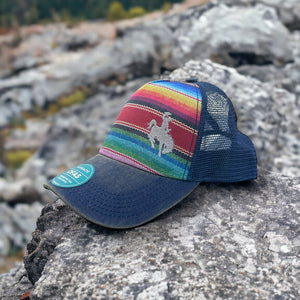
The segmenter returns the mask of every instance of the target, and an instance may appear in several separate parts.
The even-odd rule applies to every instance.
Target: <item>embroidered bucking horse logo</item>
[[[168,133],[172,130],[170,129],[169,128],[169,122],[171,121],[170,112],[165,112],[162,117],[162,124],[159,128],[155,119],[152,119],[148,124],[148,129],[150,129],[150,134],[149,132],[148,137],[151,143],[152,148],[155,148],[155,139],[158,141],[159,145],[159,149],[158,156],[161,157],[161,154],[165,154],[173,151],[174,143],[172,136]]]

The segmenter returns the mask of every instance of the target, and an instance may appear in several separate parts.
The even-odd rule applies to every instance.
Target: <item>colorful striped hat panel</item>
[[[162,80],[158,80],[146,84],[136,91],[125,105],[111,129],[100,150],[100,154],[155,174],[177,179],[186,180],[187,178],[196,143],[201,112],[201,96],[199,88],[195,85],[191,83],[175,82]]]

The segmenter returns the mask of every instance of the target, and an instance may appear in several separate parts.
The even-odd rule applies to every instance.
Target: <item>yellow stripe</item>
[[[163,96],[164,95],[184,104],[186,106],[193,109],[194,111],[195,113],[197,109],[197,102],[199,102],[198,105],[198,110],[202,111],[201,110],[201,102],[188,96],[186,96],[182,94],[172,90],[168,89],[164,87],[157,86],[149,84],[145,86],[144,85],[143,90],[151,91],[152,92],[156,92],[162,95]]]

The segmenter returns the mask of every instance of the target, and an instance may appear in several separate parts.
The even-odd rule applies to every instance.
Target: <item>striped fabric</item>
[[[123,108],[113,126],[100,150],[100,154],[155,174],[177,179],[186,180],[193,155],[198,132],[198,128],[201,112],[201,96],[199,88],[192,83],[175,82],[163,80],[158,80],[146,84],[135,92]]]

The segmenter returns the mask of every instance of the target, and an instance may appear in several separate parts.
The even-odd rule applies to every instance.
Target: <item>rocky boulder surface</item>
[[[286,177],[259,170],[258,180],[234,184],[200,184],[191,195],[174,208],[148,224],[129,230],[113,230],[94,225],[76,214],[60,200],[46,206],[37,222],[32,241],[27,245],[27,253],[24,259],[26,272],[22,265],[5,276],[0,276],[0,297],[4,300],[16,299],[26,292],[30,291],[30,299],[175,299],[213,299],[220,298],[243,299],[298,299],[299,295],[297,275],[300,267],[297,255],[300,244],[298,228],[299,208],[299,179]]]
[[[289,29],[294,30],[300,30],[300,5],[299,1],[295,0],[259,0],[257,1],[273,7],[277,10],[279,16],[282,21]]]
[[[300,4],[298,0],[219,0],[218,2],[228,5],[239,6],[250,6],[259,3],[269,6],[274,8],[283,24],[284,24],[291,30],[300,30]]]
[[[257,65],[268,64],[283,65],[293,60],[289,31],[280,21],[274,8],[259,4],[253,7],[241,6],[228,6],[221,4],[203,12],[198,18],[188,19],[175,30],[175,34],[178,38],[179,44],[175,51],[177,56],[184,61],[191,59],[201,59],[210,58],[220,63],[234,67],[248,63]]]

